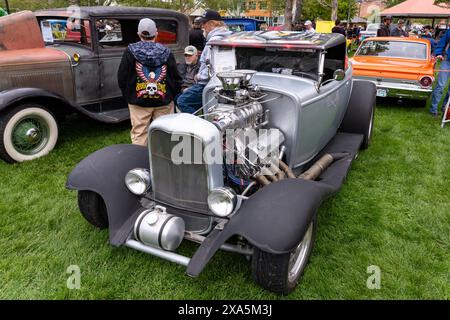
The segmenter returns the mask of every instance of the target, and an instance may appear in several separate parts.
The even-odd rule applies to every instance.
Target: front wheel
[[[25,104],[15,107],[0,115],[0,158],[9,163],[28,161],[41,157],[49,153],[55,147],[58,137],[58,126],[54,116],[43,106],[36,104]]]
[[[307,265],[314,244],[316,231],[316,215],[311,222],[302,240],[298,245],[291,253],[283,254],[274,254],[265,252],[255,247],[252,261],[252,272],[255,282],[264,288],[275,293],[287,295],[294,290]]]
[[[91,224],[96,227],[100,229],[104,229],[108,227],[108,220],[107,209],[104,201],[102,197],[97,193],[92,191],[83,190],[78,192],[78,203],[79,209],[85,219]]]

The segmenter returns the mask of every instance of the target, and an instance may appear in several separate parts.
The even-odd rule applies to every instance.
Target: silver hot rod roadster
[[[179,113],[165,116],[153,121],[148,130],[148,148],[134,145],[114,145],[95,152],[79,163],[68,178],[67,188],[78,191],[78,202],[81,213],[94,227],[109,228],[110,243],[115,246],[126,246],[186,266],[188,276],[198,276],[219,248],[249,257],[254,280],[263,287],[276,293],[287,294],[295,288],[307,264],[315,238],[318,209],[323,200],[339,191],[359,150],[368,147],[372,133],[376,89],[374,83],[352,80],[352,68],[347,62],[345,37],[335,34],[306,35],[300,32],[257,31],[237,33],[211,44],[212,52],[209,64],[212,79],[203,92],[203,107],[198,115]],[[200,244],[192,258],[175,252],[184,239]]]

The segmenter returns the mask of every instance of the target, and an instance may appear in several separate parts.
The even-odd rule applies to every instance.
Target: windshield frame
[[[261,47],[241,46],[237,46],[233,49],[238,50],[256,50],[263,50],[266,52],[272,52],[277,53],[271,57],[274,59],[279,56],[280,53],[285,52],[309,53],[311,57],[315,56],[315,68],[314,72],[307,72],[299,70],[291,74],[287,73],[283,73],[282,69],[287,71],[289,68],[282,67],[278,68],[272,67],[272,69],[280,69],[278,72],[262,71],[252,68],[259,72],[278,73],[293,76],[299,78],[304,79],[318,83],[323,72],[320,68],[321,67],[320,60],[322,52],[321,50],[311,49],[289,49],[278,47],[273,47],[267,46]],[[239,65],[238,56],[237,52],[235,52],[237,65],[237,69],[253,69],[249,67],[251,66],[245,66]],[[303,72],[308,76],[303,76],[294,74],[295,73]]]

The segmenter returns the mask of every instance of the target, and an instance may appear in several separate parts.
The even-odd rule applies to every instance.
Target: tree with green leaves
[[[0,17],[8,15],[7,14],[7,13],[4,9],[0,7]]]
[[[305,19],[315,20],[318,19],[327,20],[331,20],[332,14],[332,5],[331,0],[319,0],[321,1],[313,0],[304,0],[302,14],[302,18]],[[358,10],[358,6],[356,0],[338,0],[337,14],[337,18],[341,20],[347,20],[349,5],[350,7],[350,16],[354,17]]]

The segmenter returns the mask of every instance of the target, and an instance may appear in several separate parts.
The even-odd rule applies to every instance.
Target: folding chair
[[[442,119],[441,128],[444,128],[445,123],[450,122],[450,98],[446,105],[444,110],[444,114]]]

